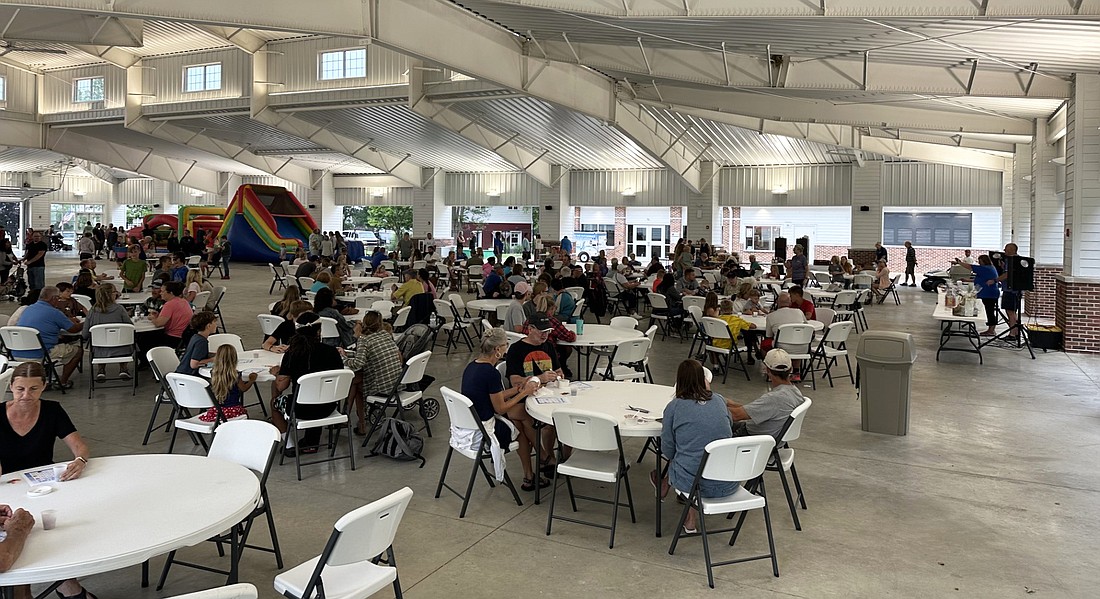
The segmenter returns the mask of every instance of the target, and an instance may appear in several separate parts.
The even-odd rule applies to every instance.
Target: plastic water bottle
[[[579,317],[575,317],[574,320],[577,335],[583,335],[584,321]]]

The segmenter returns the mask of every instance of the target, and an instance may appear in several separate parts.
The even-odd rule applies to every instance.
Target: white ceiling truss
[[[18,0],[0,5],[0,43],[16,43],[15,50],[0,49],[0,62],[36,73],[105,62],[127,71],[127,104],[122,128],[43,129],[30,147],[74,150],[94,176],[118,178],[117,168],[204,189],[215,172],[266,173],[312,187],[318,172],[387,173],[411,185],[422,186],[426,170],[522,170],[544,185],[552,185],[551,164],[574,168],[670,168],[697,192],[703,185],[699,164],[847,163],[879,158],[921,160],[1003,170],[1016,145],[1030,140],[1035,119],[1049,117],[1070,94],[1073,73],[1100,71],[1100,0],[938,0],[934,3],[891,0],[330,0],[323,11],[293,0],[182,3],[172,0]],[[279,83],[269,77],[269,41],[318,35],[343,37],[411,56],[407,86],[396,85],[370,110],[366,101],[295,107],[278,97]],[[141,60],[150,56],[230,48],[252,55],[252,82],[234,109],[249,125],[230,130],[214,124],[199,105],[178,116],[161,106],[144,114]],[[473,77],[481,90],[447,97],[438,92],[445,70]],[[106,159],[72,144],[73,138],[93,145]]]

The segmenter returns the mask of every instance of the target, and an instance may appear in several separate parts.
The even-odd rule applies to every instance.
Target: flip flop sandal
[[[526,492],[530,492],[536,490],[535,482],[529,479],[524,478],[520,488]],[[540,476],[538,479],[538,488],[547,488],[551,483],[551,481]]]

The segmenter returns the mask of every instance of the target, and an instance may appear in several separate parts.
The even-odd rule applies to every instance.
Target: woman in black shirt
[[[283,434],[288,430],[287,420],[292,412],[300,419],[316,419],[328,416],[338,407],[339,402],[295,406],[293,393],[285,397],[281,395],[295,384],[302,375],[344,368],[343,361],[336,348],[321,343],[321,325],[318,314],[306,311],[296,319],[296,331],[279,366],[272,367],[271,373],[277,377],[273,385],[272,422]],[[306,430],[301,440],[302,453],[316,453],[322,430],[318,427]],[[284,452],[289,458],[294,456],[295,448],[287,448]]]
[[[311,302],[299,300],[291,303],[288,311],[283,322],[279,324],[272,334],[267,336],[264,341],[262,347],[265,350],[281,353],[286,351],[290,342],[296,331],[296,320],[300,315],[313,310]]]

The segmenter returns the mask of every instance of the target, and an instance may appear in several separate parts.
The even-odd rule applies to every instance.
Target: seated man
[[[757,399],[750,403],[742,405],[727,399],[726,403],[734,423],[734,436],[757,435],[770,435],[779,440],[778,436],[794,409],[803,403],[805,399],[798,387],[792,384],[791,375],[794,369],[789,355],[783,349],[773,349],[764,357],[765,374],[771,389]]]
[[[506,374],[512,387],[523,385],[527,379],[536,378],[542,386],[565,376],[560,366],[557,352],[549,340],[553,327],[550,320],[545,314],[537,313],[528,322],[526,337],[513,343],[509,348],[505,357],[506,365]],[[553,427],[546,427],[549,433],[541,436],[542,441],[540,470],[545,474],[553,474],[552,450],[556,436],[553,431]]]
[[[500,289],[501,285],[504,280],[503,271],[503,266],[497,265],[489,270],[487,275],[484,280],[482,288],[483,297],[488,298],[501,298]],[[494,260],[491,256],[488,260]]]
[[[305,277],[312,278],[318,268],[319,260],[318,256],[310,256],[307,261],[300,264],[297,268],[294,275],[296,277]],[[372,257],[372,265],[374,261],[374,257]],[[385,258],[384,254],[382,254],[382,258]]]
[[[99,274],[96,272],[97,264],[96,260],[92,258],[88,258],[80,261],[80,272],[88,272],[96,283],[101,281],[114,279],[115,277],[104,274]]]
[[[9,505],[0,505],[0,528],[5,534],[5,538],[0,541],[0,572],[8,572],[21,554],[26,540],[34,526],[35,520],[30,513],[21,508],[13,510]],[[27,595],[29,596],[29,587]]]
[[[806,321],[805,315],[801,310],[791,307],[791,295],[787,292],[781,292],[777,299],[777,308],[768,314],[765,327],[767,339],[762,346],[762,350],[766,351],[771,348],[771,344],[776,334],[778,327],[784,324],[805,323]]]
[[[614,270],[608,275],[623,289],[623,293],[619,294],[619,299],[628,314],[635,318],[640,318],[637,309],[639,300],[638,295],[642,282],[641,278],[631,278],[632,270],[629,266],[622,271]]]
[[[82,359],[83,353],[80,343],[58,343],[61,332],[80,333],[83,325],[77,320],[67,317],[52,304],[60,293],[56,286],[47,286],[42,289],[38,301],[25,309],[19,319],[19,326],[29,327],[38,331],[43,347],[52,361],[62,363],[63,369],[58,382],[60,388],[67,389],[74,385],[70,379]],[[14,357],[25,360],[42,358],[42,351],[12,351]]]
[[[814,304],[808,299],[804,299],[804,291],[801,286],[795,285],[787,289],[790,296],[790,307],[799,309],[804,313],[806,320],[814,320],[816,315]]]
[[[503,326],[506,331],[513,332],[522,332],[524,324],[528,317],[525,311],[524,304],[531,298],[532,288],[526,281],[520,281],[514,285],[513,294],[513,301],[509,304],[504,321]]]
[[[412,297],[425,292],[424,285],[417,279],[416,272],[410,269],[403,273],[404,283],[398,288],[395,284],[391,297],[392,301],[404,304],[408,304]]]
[[[161,280],[157,279],[150,284],[150,297],[143,302],[143,311],[147,314],[151,312],[159,312],[163,306],[166,300],[163,296],[163,287],[164,283]]]
[[[183,283],[185,282],[188,273],[187,258],[188,257],[181,252],[179,252],[174,255],[173,266],[171,272],[171,280]]]
[[[676,280],[675,285],[676,290],[685,296],[706,295],[706,285],[701,283],[698,279],[696,271],[693,267],[685,269],[682,277]]]

